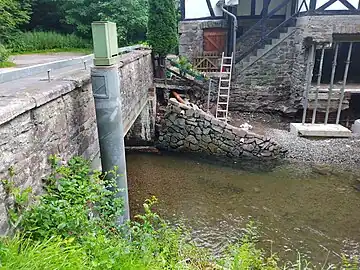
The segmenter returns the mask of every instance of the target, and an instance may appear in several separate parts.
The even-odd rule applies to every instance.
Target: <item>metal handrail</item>
[[[237,42],[244,40],[254,29],[257,29],[257,27],[263,25],[263,23],[273,16],[276,13],[283,8],[290,2],[293,0],[285,0],[280,4],[264,17],[261,19],[256,23],[242,35],[237,39]]]
[[[243,53],[239,56],[236,57],[236,64],[247,56],[253,51],[258,48],[265,43],[269,36],[276,32],[276,31],[288,22],[295,18],[298,14],[298,13],[299,12],[295,13],[290,17],[286,20],[281,23],[280,24],[265,35],[259,40],[249,49]]]
[[[294,13],[287,19],[282,22],[265,35],[260,38],[252,47],[243,53],[239,55],[240,52],[237,52],[236,60],[235,62],[237,63],[243,59],[260,46],[264,44],[271,34],[275,33],[278,29],[290,21],[297,17],[304,4],[305,4],[306,7],[306,3],[305,0],[302,0],[302,1],[301,5],[297,8],[296,12]],[[290,0],[286,0],[283,2],[273,10],[265,17],[260,20],[248,30],[245,34],[241,36],[238,40],[243,39],[245,35],[247,35],[256,28],[260,23],[260,26],[263,22],[271,17],[278,11],[282,8],[287,5]]]

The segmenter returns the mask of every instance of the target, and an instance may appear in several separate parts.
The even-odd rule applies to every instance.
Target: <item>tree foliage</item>
[[[20,0],[0,0],[0,42],[6,42],[9,38],[12,35],[16,32],[21,25],[28,22],[30,18],[30,5],[28,1]]]
[[[174,0],[149,0],[149,8],[148,31],[148,37],[149,43],[152,47],[154,53],[161,56],[165,56],[173,51],[177,45],[177,15]]]
[[[66,25],[67,27],[72,26],[72,30],[77,34],[85,38],[91,38],[91,23],[94,21],[101,21],[108,20],[116,23],[118,28],[119,44],[123,45],[143,38],[146,31],[147,13],[147,0],[55,0],[52,2],[56,3],[58,9],[59,21]],[[37,0],[38,2],[45,0]],[[44,6],[39,5],[39,8]]]

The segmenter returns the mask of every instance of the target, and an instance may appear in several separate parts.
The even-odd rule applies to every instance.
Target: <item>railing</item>
[[[285,25],[290,21],[294,19],[298,14],[299,13],[294,13],[293,15],[286,20],[281,23],[265,35],[260,38],[256,43],[252,45],[252,47],[239,55],[236,55],[236,62],[238,62],[240,61],[250,54],[256,49],[258,49],[269,39],[272,34],[277,32],[279,28],[280,28]]]
[[[39,64],[27,67],[20,68],[16,68],[12,70],[0,72],[0,84],[32,76],[43,73],[46,74],[52,71],[64,68],[78,65],[82,65],[86,70],[87,66],[92,66],[92,61],[94,57],[93,53],[88,55],[64,60],[51,62],[49,63]],[[118,55],[138,49],[145,48],[149,47],[142,45],[135,45],[123,47],[118,49]]]
[[[244,52],[236,52],[236,62],[239,62],[251,53],[256,49],[257,49],[267,41],[272,34],[277,32],[278,30],[296,17],[304,4],[304,2],[306,6],[305,0],[303,0],[299,8],[297,8],[295,13],[294,13],[287,19],[282,22],[265,35],[264,33],[264,29],[266,22],[276,14],[280,10],[287,6],[293,0],[285,0],[281,3],[264,17],[257,22],[241,36],[237,40],[238,43],[244,42],[249,35],[261,28],[261,33],[262,31],[261,37],[256,43],[252,45],[250,49],[249,49]]]

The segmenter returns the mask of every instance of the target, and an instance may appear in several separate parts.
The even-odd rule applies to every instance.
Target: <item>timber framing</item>
[[[305,0],[303,0],[304,8],[305,6],[305,11],[300,11],[299,15],[301,16],[305,16],[328,15],[355,15],[360,14],[360,0],[356,6],[352,4],[347,0],[329,0],[325,3],[323,3],[320,7],[318,4],[318,0],[310,0],[310,2],[308,6]],[[329,10],[328,8],[337,3],[337,1],[341,3],[345,9],[339,10],[335,10],[333,9]]]

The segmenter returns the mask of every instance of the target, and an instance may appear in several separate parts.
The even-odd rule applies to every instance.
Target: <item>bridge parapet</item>
[[[90,69],[85,69],[81,66],[61,68],[52,74],[52,80],[48,82],[46,73],[0,84],[0,179],[8,179],[8,170],[12,165],[16,173],[14,180],[16,185],[23,187],[31,186],[36,193],[41,192],[42,178],[49,173],[50,168],[47,161],[50,154],[58,154],[65,160],[75,155],[81,155],[90,159],[97,155],[99,150],[95,111],[90,79]],[[124,54],[119,57],[119,69],[121,97],[124,127],[127,132],[148,102],[148,90],[153,86],[153,73],[151,59],[151,50],[139,50]],[[2,185],[0,185],[0,233],[5,231],[7,227],[5,205],[5,195]]]

